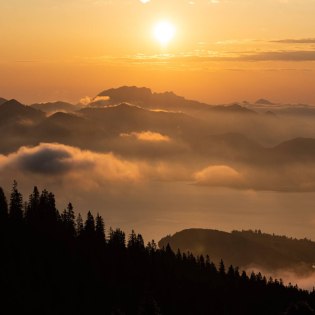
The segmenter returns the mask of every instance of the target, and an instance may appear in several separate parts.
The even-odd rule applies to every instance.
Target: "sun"
[[[161,21],[157,23],[154,28],[154,36],[157,41],[162,45],[166,45],[174,38],[176,31],[174,25],[167,21]]]

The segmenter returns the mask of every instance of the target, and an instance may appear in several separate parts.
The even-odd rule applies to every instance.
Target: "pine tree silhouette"
[[[64,228],[68,234],[72,237],[74,237],[76,233],[75,222],[75,215],[73,207],[71,203],[68,203],[67,209],[65,209],[61,215],[61,218]]]
[[[97,240],[100,242],[104,242],[106,241],[105,232],[105,226],[103,218],[97,212],[96,220],[95,231]]]
[[[22,194],[18,191],[17,187],[18,185],[16,181],[14,180],[13,184],[10,198],[9,213],[9,217],[13,220],[18,221],[22,221],[23,217],[23,199]]]
[[[82,234],[84,230],[83,220],[81,214],[79,213],[76,220],[76,234],[78,237],[82,236]]]
[[[221,275],[225,275],[225,266],[223,261],[221,258],[219,265],[219,272]]]
[[[95,222],[94,217],[90,211],[88,211],[86,220],[84,226],[84,231],[85,235],[89,238],[93,238],[93,237],[95,234]]]
[[[32,194],[30,194],[29,199],[28,206],[26,212],[26,219],[30,222],[34,222],[38,216],[39,214],[38,215],[40,200],[40,194],[38,189],[36,185],[33,190]]]
[[[7,202],[6,197],[2,188],[1,186],[0,189],[0,222],[5,221],[8,217],[8,206]]]

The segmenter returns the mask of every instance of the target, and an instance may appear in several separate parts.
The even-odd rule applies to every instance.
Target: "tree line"
[[[45,190],[41,191],[35,186],[27,201],[23,201],[23,197],[15,180],[8,200],[0,186],[0,279],[1,293],[0,314],[108,314],[112,315],[169,314],[256,314],[289,314],[314,314],[315,302],[315,293],[302,290],[292,285],[285,286],[282,280],[267,278],[260,273],[247,274],[233,266],[226,266],[222,260],[217,267],[208,256],[195,256],[191,253],[173,252],[169,245],[159,249],[153,239],[146,245],[142,236],[133,231],[128,235],[120,229],[110,229],[106,233],[104,219],[98,214],[94,215],[89,211],[84,219],[76,213],[71,202],[62,212],[57,209],[54,194]]]

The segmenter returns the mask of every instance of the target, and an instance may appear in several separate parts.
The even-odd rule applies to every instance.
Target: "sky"
[[[34,102],[61,100],[76,102],[84,96],[94,96],[105,89],[125,85],[146,86],[158,92],[171,90],[180,95],[214,104],[246,100],[253,101],[262,97],[278,102],[315,104],[314,86],[315,78],[315,21],[314,16],[315,0],[198,0],[194,1],[182,0],[37,0],[0,0],[0,97],[15,98],[27,104]],[[164,46],[154,37],[154,29],[160,21],[168,21],[175,28],[175,36]]]

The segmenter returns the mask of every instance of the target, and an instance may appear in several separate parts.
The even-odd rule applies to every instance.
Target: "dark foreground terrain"
[[[315,302],[315,293],[304,291],[292,286],[284,286],[281,280],[267,279],[260,274],[247,274],[232,266],[225,266],[223,261],[217,266],[212,263],[211,257],[197,256],[187,253],[174,253],[168,245],[162,249],[158,249],[153,240],[145,246],[142,236],[133,232],[126,237],[124,231],[111,229],[105,234],[104,220],[98,215],[94,217],[90,211],[85,220],[75,214],[71,203],[62,213],[56,209],[54,195],[45,190],[40,194],[36,187],[25,204],[15,182],[8,203],[2,189],[0,189],[0,277],[1,295],[0,314],[166,314],[289,314],[314,314]]]

